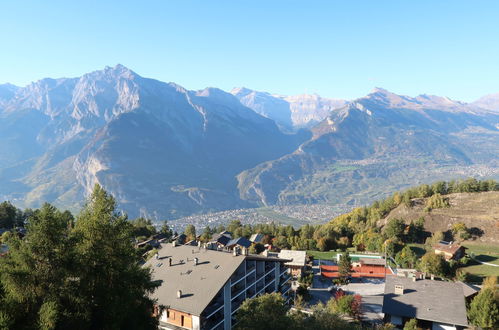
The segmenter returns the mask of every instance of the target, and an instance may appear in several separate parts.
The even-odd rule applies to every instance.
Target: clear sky
[[[45,77],[71,77],[120,63],[144,76],[177,83],[189,89],[199,89],[210,86],[226,90],[241,86],[282,94],[316,93],[328,97],[351,99],[365,95],[375,86],[411,96],[424,93],[447,96],[458,100],[471,101],[485,94],[499,92],[499,1],[381,1],[367,0],[363,1],[225,0],[91,1],[30,1],[0,1],[0,83],[9,82],[20,86]]]

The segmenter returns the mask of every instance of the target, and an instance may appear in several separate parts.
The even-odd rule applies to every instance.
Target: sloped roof
[[[454,243],[444,244],[446,243],[440,242],[433,246],[434,249],[439,249],[437,250],[442,251],[450,254],[453,255],[460,249],[462,248],[462,246],[458,244]]]
[[[251,243],[247,238],[243,237],[238,237],[240,238],[233,239],[226,244],[227,247],[231,247],[237,245],[242,246],[247,248],[251,246]]]
[[[388,314],[455,325],[468,326],[464,294],[462,285],[458,283],[429,280],[421,280],[415,281],[406,278],[394,276],[387,276],[386,278],[382,312]],[[395,285],[400,285],[404,287],[404,294],[399,295],[395,294]]]
[[[263,240],[264,236],[263,234],[255,234],[251,235],[251,236],[249,240],[254,243],[259,243]]]
[[[281,250],[278,255],[279,258],[287,259],[291,259],[293,261],[285,263],[286,266],[297,266],[301,267],[305,266],[306,262],[306,251],[290,250]]]
[[[462,285],[463,289],[463,293],[466,298],[467,298],[479,292],[480,291],[480,287],[477,286],[472,284],[465,283],[461,281],[460,281],[456,283],[458,283]]]
[[[219,234],[221,235],[228,236],[226,237],[232,238],[232,233],[228,231],[223,231]]]
[[[145,263],[144,267],[151,267],[153,280],[163,280],[161,286],[156,289],[152,296],[161,305],[170,306],[174,309],[199,316],[246,258],[242,255],[234,256],[230,253],[183,245],[174,247],[170,244],[162,244],[159,253],[160,260],[152,258]],[[182,298],[177,298],[177,290],[182,290]],[[198,264],[194,265],[194,257],[198,258]],[[168,258],[172,258],[172,265],[170,268]]]
[[[230,240],[231,239],[227,236],[222,234],[215,234],[210,241],[212,242],[216,242],[220,244],[225,246]]]

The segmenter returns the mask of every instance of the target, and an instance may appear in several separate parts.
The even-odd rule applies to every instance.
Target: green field
[[[426,249],[425,245],[423,244],[413,243],[409,243],[411,244],[407,244],[415,254],[419,257],[421,257],[427,252]]]
[[[320,252],[322,251],[317,251],[307,250],[307,255],[312,256],[315,258],[313,259],[332,260],[336,260],[336,256],[338,252],[328,251]]]
[[[469,255],[474,255],[474,259],[475,258],[480,261],[499,265],[499,245],[491,245],[476,243],[468,242],[463,244],[467,249],[466,252]],[[461,268],[470,274],[471,280],[472,282],[476,282],[478,283],[482,281],[484,277],[491,276],[499,276],[499,267],[497,267],[479,264],[478,262],[472,261],[468,266]]]
[[[482,262],[486,262],[499,265],[499,246],[495,245],[489,245],[473,243],[465,243],[462,245],[467,248],[466,253],[469,255],[473,254],[475,258]]]

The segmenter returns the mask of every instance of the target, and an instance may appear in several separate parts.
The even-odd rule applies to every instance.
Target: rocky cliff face
[[[413,184],[464,176],[499,177],[499,112],[441,97],[424,95],[412,98],[377,89],[367,96],[350,102],[326,99],[313,95],[286,97],[237,88],[230,93],[214,88],[191,92],[180,86],[142,77],[119,64],[75,78],[44,79],[23,88],[0,84],[0,199],[8,199],[22,207],[36,207],[46,201],[76,210],[95,183],[99,183],[116,197],[120,206],[132,216],[145,215],[160,218],[170,218],[195,213],[270,204],[337,203],[352,205],[369,202],[390,192]]]
[[[444,98],[432,96],[420,96],[413,98],[397,95],[377,88],[369,96],[353,101],[344,107],[332,111],[328,117],[312,128],[312,137],[292,153],[243,172],[238,176],[241,198],[265,205],[299,203],[346,203],[354,205],[369,202],[387,193],[410,185],[445,178],[453,178],[465,176],[498,176],[499,132],[495,125],[499,118],[498,114]]]
[[[274,95],[264,92],[255,91],[245,88],[235,88],[230,92],[239,99],[241,103],[262,115],[273,120],[285,130],[290,130],[300,128],[309,128],[326,118],[332,110],[339,108],[347,104],[346,100],[323,98],[315,94],[311,95],[304,94],[302,95],[286,96]]]
[[[13,147],[6,143],[0,144],[5,149],[0,179],[4,184],[0,192],[5,199],[11,199],[25,206],[36,206],[46,200],[66,206],[69,199],[71,207],[93,188],[94,183],[99,183],[116,196],[121,206],[133,215],[140,213],[165,217],[183,215],[205,210],[215,210],[250,205],[238,197],[235,175],[243,170],[291,152],[306,136],[283,134],[272,120],[263,117],[243,105],[232,95],[216,89],[207,89],[196,92],[186,90],[179,86],[141,77],[125,67],[119,65],[72,79],[44,79],[7,95],[2,105],[0,122],[6,129],[2,131],[6,139],[13,140],[22,152],[15,158],[9,155]]]

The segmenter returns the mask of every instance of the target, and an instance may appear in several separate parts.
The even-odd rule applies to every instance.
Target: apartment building
[[[153,298],[157,299],[158,309],[161,314],[160,319],[160,329],[228,330],[234,326],[236,313],[244,300],[265,293],[280,292],[289,301],[290,279],[285,263],[291,260],[255,255],[248,255],[245,249],[230,252],[213,250],[198,246],[162,244],[157,257],[151,259],[143,266],[152,268],[154,281],[159,281],[160,285],[153,294]]]

